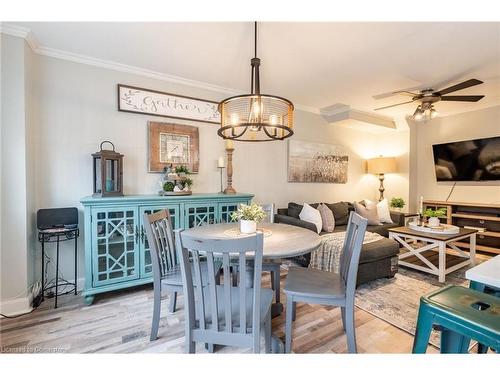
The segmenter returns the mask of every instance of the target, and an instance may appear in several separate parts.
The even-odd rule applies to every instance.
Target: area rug
[[[400,267],[394,278],[390,279],[385,278],[377,280],[361,285],[357,290],[355,303],[357,307],[413,335],[415,334],[416,323],[418,312],[420,296],[424,295],[449,284],[457,285],[468,286],[468,282],[465,278],[465,272],[469,267],[462,268],[447,275],[445,284],[439,283],[436,276],[408,268]],[[430,340],[430,344],[439,348],[440,340],[439,333],[434,331],[432,332]],[[478,264],[490,258],[478,254],[476,258]]]

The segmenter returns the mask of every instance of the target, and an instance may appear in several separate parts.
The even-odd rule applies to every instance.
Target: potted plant
[[[398,197],[393,197],[390,202],[390,207],[398,211],[400,211],[404,208],[405,204],[405,202],[402,198]]]
[[[185,166],[181,165],[175,167],[175,173],[180,177],[184,177],[190,173],[189,169]]]
[[[231,215],[232,220],[239,221],[240,225],[240,232],[245,233],[255,233],[257,228],[257,223],[262,221],[266,216],[266,214],[262,208],[262,207],[254,203],[249,205],[241,204],[237,211],[234,211]]]
[[[442,217],[446,215],[446,210],[445,208],[441,208],[434,210],[430,208],[427,208],[424,213],[423,216],[428,218],[428,225],[431,227],[436,227],[440,225],[439,217]]]

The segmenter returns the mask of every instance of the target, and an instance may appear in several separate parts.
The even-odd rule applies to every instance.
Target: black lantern
[[[122,186],[123,187],[122,171],[123,165],[123,155],[119,153],[115,152],[115,146],[109,141],[103,141],[100,145],[100,151],[92,154],[93,160],[93,176],[94,180],[93,185],[93,197],[119,196],[123,196]],[[103,144],[108,143],[114,148],[111,150],[103,150]]]

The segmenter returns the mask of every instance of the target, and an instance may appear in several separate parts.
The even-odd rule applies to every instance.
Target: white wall
[[[2,312],[15,313],[24,312],[29,309],[29,296],[28,289],[31,279],[28,274],[32,260],[28,250],[33,244],[31,234],[33,230],[30,215],[34,205],[32,200],[27,197],[35,192],[27,190],[31,181],[31,177],[27,175],[27,166],[30,161],[27,148],[27,138],[31,125],[29,92],[31,73],[31,66],[32,58],[23,39],[7,36],[1,33],[1,44],[2,56],[1,73],[2,89],[1,102],[2,111],[1,122],[1,218],[2,230],[0,254],[0,296]]]
[[[219,192],[220,179],[216,163],[219,156],[224,155],[224,141],[216,135],[217,125],[126,113],[117,111],[117,84],[120,83],[219,101],[226,95],[205,90],[147,78],[140,76],[43,56],[36,55],[25,75],[33,75],[33,87],[29,89],[33,96],[26,99],[33,102],[27,115],[34,119],[27,138],[25,158],[29,194],[24,203],[33,215],[40,208],[75,206],[81,210],[79,199],[91,194],[92,182],[91,153],[97,151],[100,141],[111,140],[119,153],[124,154],[124,194],[153,194],[157,192],[160,175],[147,173],[147,120],[197,125],[200,132],[200,171],[194,178],[194,192]],[[258,202],[273,202],[282,208],[290,201],[302,202],[376,199],[378,192],[378,179],[374,176],[366,175],[364,159],[382,154],[386,156],[402,155],[403,175],[386,176],[387,197],[395,195],[407,197],[404,175],[408,163],[404,155],[407,150],[407,137],[404,133],[371,134],[349,128],[326,123],[318,114],[295,110],[295,139],[342,145],[347,148],[349,156],[348,184],[304,184],[287,182],[287,142],[251,143],[235,143],[233,184],[239,192],[255,193]],[[69,280],[73,278],[73,257],[70,243],[62,247],[62,275]],[[36,257],[36,267],[28,269],[33,279],[40,279],[40,257],[39,244],[31,241],[31,258]],[[84,276],[84,246],[82,233],[79,243],[79,278]],[[48,269],[53,273],[54,255],[50,250],[53,261]],[[34,220],[28,224],[34,230]],[[80,220],[83,225],[83,217],[80,211]]]
[[[500,136],[500,106],[446,117],[438,118],[425,123],[413,124],[412,133],[415,133],[411,153],[416,170],[416,175],[412,177],[412,183],[416,183],[417,188],[412,194],[412,201],[417,202],[418,197],[422,196],[426,199],[445,200],[451,189],[453,182],[437,182],[435,177],[432,145],[442,143],[489,137]],[[489,181],[491,182],[458,182],[449,200],[480,203],[500,203],[500,182]]]

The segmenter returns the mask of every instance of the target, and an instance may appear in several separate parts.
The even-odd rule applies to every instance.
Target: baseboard
[[[8,316],[13,316],[28,313],[34,309],[31,307],[32,297],[31,293],[25,297],[7,300],[0,302],[0,310],[2,314]]]

